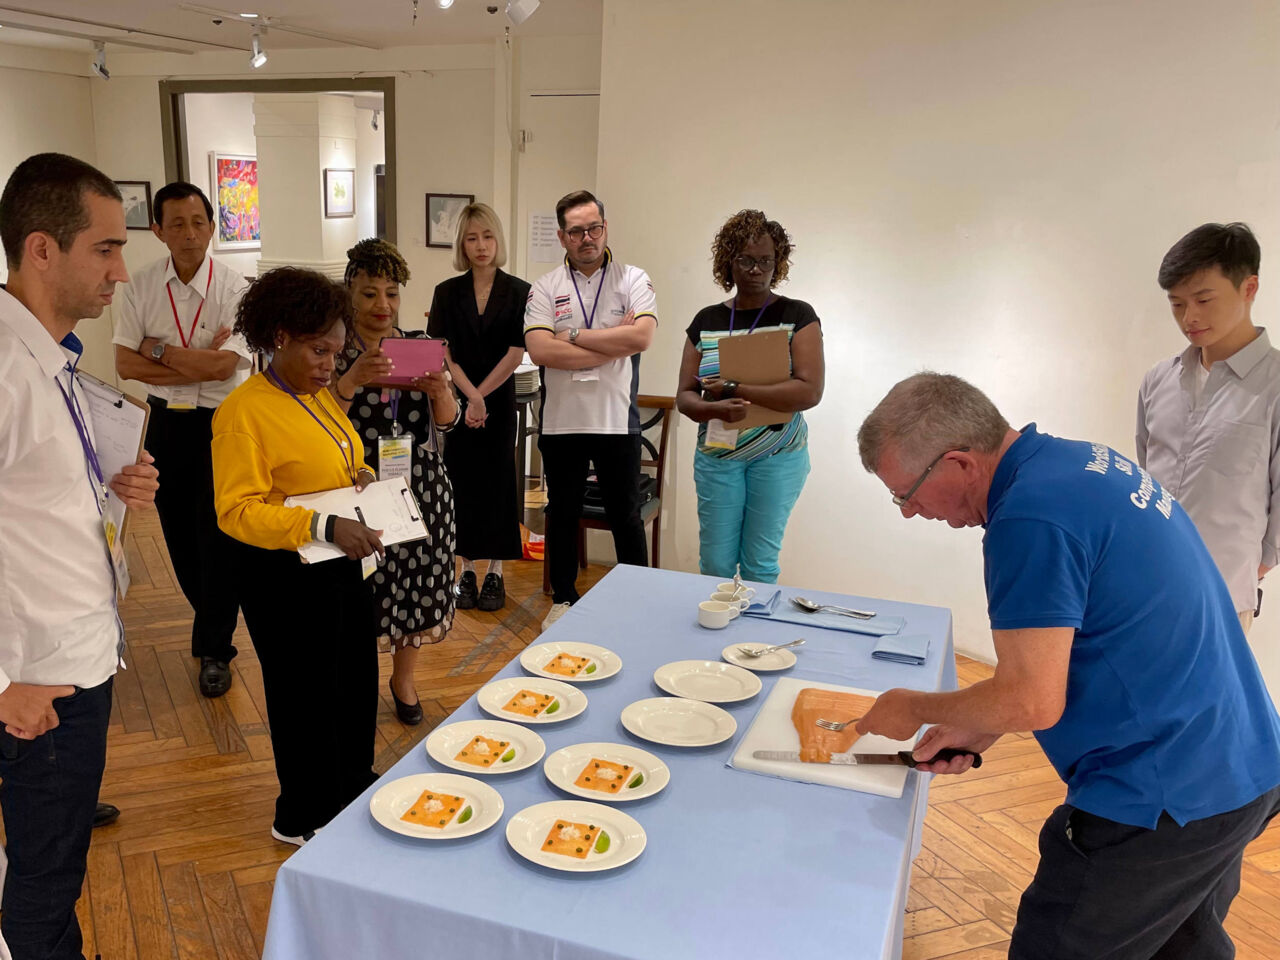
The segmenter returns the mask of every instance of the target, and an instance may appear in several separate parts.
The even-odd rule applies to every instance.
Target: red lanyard
[[[171,287],[167,282],[165,286],[170,302],[174,320],[183,347],[188,349],[192,339],[211,285],[213,269],[212,259],[209,257],[209,267],[205,293],[191,324],[190,334],[184,335],[183,333]]]

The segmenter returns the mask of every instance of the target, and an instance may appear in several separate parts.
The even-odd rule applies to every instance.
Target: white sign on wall
[[[557,235],[558,222],[555,213],[545,213],[533,212],[529,214],[528,253],[529,263],[557,263],[563,259],[563,253]]]

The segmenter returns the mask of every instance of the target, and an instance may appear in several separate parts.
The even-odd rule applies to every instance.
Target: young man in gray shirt
[[[1280,559],[1280,351],[1271,346],[1266,330],[1252,325],[1251,310],[1259,287],[1260,246],[1247,225],[1207,223],[1189,232],[1168,251],[1159,267],[1158,282],[1167,293],[1175,321],[1191,345],[1172,359],[1159,362],[1145,376],[1138,394],[1137,461],[1181,502],[1211,553],[1227,585],[1246,632],[1250,628],[1259,599],[1257,583]]]

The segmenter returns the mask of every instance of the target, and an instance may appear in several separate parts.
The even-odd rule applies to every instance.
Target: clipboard
[[[753,333],[720,337],[718,342],[720,377],[748,385],[768,385],[786,381],[791,378],[790,337],[787,330],[770,330]],[[767,425],[787,423],[794,413],[777,411],[752,402],[748,407],[746,418],[726,425],[729,429],[740,430]]]
[[[381,541],[384,547],[429,538],[429,533],[420,507],[405,477],[372,482],[358,494],[352,486],[286,498],[284,505],[288,507],[299,506],[325,513],[361,521],[374,530],[382,530]],[[303,563],[317,563],[347,556],[337,545],[322,541],[311,541],[297,549]]]

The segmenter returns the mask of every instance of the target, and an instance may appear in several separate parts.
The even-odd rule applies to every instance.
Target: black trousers
[[[291,837],[322,827],[377,779],[372,770],[378,696],[378,663],[372,590],[361,578],[359,562],[342,559],[304,565],[295,551],[262,549],[231,541],[243,613],[262,670],[269,725],[280,792],[276,802],[275,829]]]
[[[1046,821],[1039,840],[1041,858],[1035,877],[1021,899],[1009,954],[1010,960],[1230,960],[1236,949],[1221,925],[1239,888],[1244,847],[1261,833],[1280,809],[1279,786],[1237,810],[1178,826],[1166,813],[1153,830],[1121,824],[1063,804]]]
[[[548,489],[546,550],[554,603],[574,603],[580,598],[575,586],[578,573],[577,536],[590,464],[594,465],[603,498],[607,521],[613,536],[618,563],[647,566],[648,555],[640,509],[640,436],[635,435],[564,434],[540,436],[539,443]]]
[[[112,694],[112,679],[53,702],[60,725],[31,741],[15,738],[0,727],[0,806],[4,819],[8,865],[0,911],[0,930],[14,960],[82,960],[82,935],[74,910],[85,876],[92,823],[105,763],[107,734]]]
[[[230,538],[218,528],[214,506],[211,449],[212,409],[203,408],[187,411],[171,411],[164,400],[152,397],[146,445],[160,474],[155,503],[171,561],[181,590],[194,611],[191,644],[192,655],[229,662],[237,652],[231,641],[237,622],[238,602],[231,573]]]

